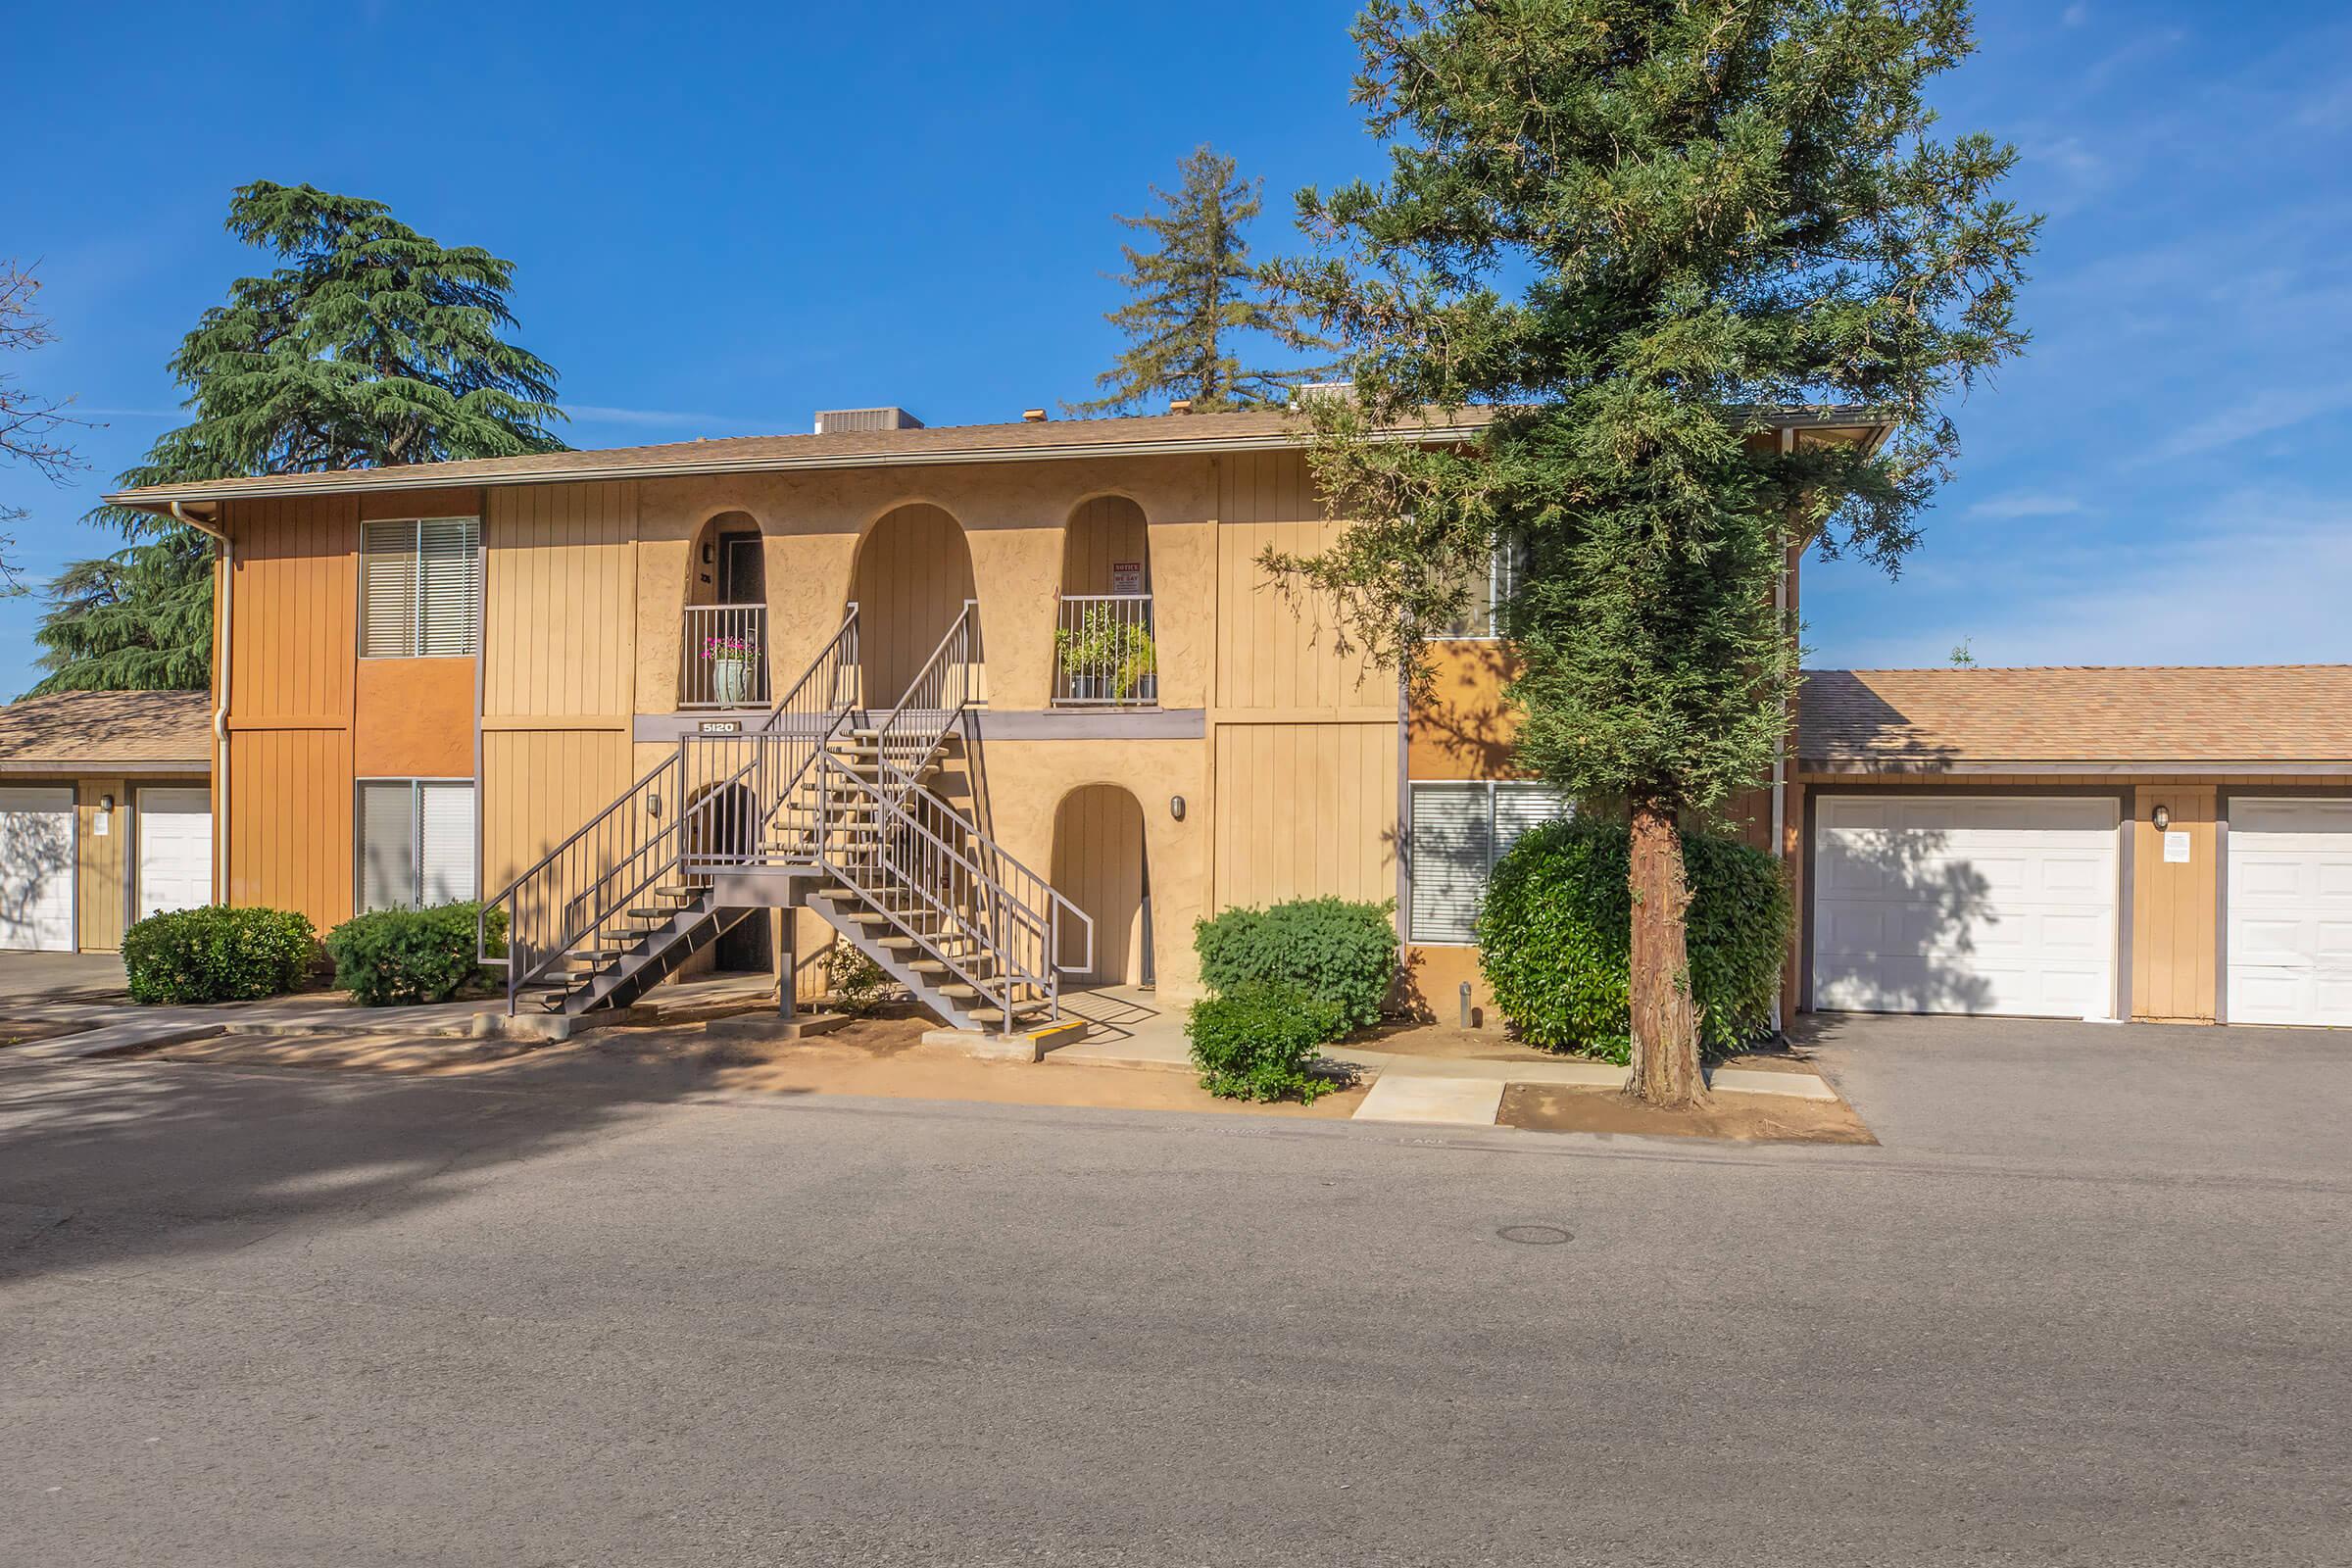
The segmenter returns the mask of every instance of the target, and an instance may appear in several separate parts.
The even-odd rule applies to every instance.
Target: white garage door
[[[201,789],[147,788],[138,793],[137,917],[143,919],[155,913],[202,906],[212,902],[212,822],[208,790]]]
[[[2230,1022],[2352,1026],[2352,799],[2236,799],[2230,804],[2228,839],[2228,1014]]]
[[[1821,796],[1816,805],[1812,962],[1814,1006],[1830,1010],[1978,1013],[2106,1018],[2113,1012],[2116,937],[2118,803],[2100,798],[1950,797]]]
[[[0,950],[74,952],[75,855],[73,789],[62,787],[0,787]]]

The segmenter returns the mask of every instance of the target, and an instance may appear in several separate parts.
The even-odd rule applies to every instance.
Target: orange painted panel
[[[229,751],[228,903],[240,906],[265,906],[307,913],[321,933],[351,916],[353,901],[353,781],[349,731],[342,729],[245,730],[234,735]]]
[[[353,734],[354,767],[358,777],[471,777],[474,770],[473,743],[476,661],[470,658],[360,659],[357,665],[357,696]]]
[[[1461,639],[1424,644],[1424,657],[1433,673],[1428,689],[1407,699],[1408,777],[1430,781],[1513,777],[1511,751],[1519,717],[1504,700],[1504,687],[1516,672],[1516,662],[1503,642],[1494,639]]]

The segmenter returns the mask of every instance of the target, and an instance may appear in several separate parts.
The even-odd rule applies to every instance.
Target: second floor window
[[[463,657],[478,653],[480,581],[478,519],[467,517],[368,521],[362,527],[360,656],[368,658]]]
[[[1496,540],[1490,555],[1489,569],[1483,580],[1473,582],[1470,600],[1463,614],[1438,635],[1448,639],[1481,639],[1500,636],[1495,610],[1517,594],[1526,569],[1526,548],[1520,540],[1506,535]]]

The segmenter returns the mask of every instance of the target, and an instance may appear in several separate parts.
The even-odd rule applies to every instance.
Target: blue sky
[[[559,367],[575,446],[804,429],[813,408],[900,401],[933,423],[992,420],[1087,392],[1112,353],[1116,225],[1197,142],[1210,140],[1267,182],[1260,254],[1290,245],[1289,192],[1379,167],[1348,95],[1348,4],[753,6],[428,6],[377,2],[343,6],[44,7],[11,24],[16,123],[33,128],[0,192],[0,253],[38,259],[60,342],[16,368],[105,423],[80,441],[91,470],[67,489],[0,469],[0,498],[32,509],[16,553],[34,578],[111,544],[76,517],[175,416],[163,362],[201,310],[260,260],[220,232],[229,188],[259,176],[373,196],[444,242],[480,244],[517,262],[520,340]],[[2338,4],[2274,4],[2251,25],[2238,8],[2148,0],[1982,4],[1983,52],[1939,89],[1950,129],[1985,127],[2023,149],[2015,195],[2049,218],[2024,313],[2035,347],[1957,410],[1966,448],[1900,581],[1846,563],[1808,567],[1806,635],[1817,664],[1936,663],[1964,637],[1984,663],[2333,661],[2352,659],[2352,20]],[[0,694],[31,683],[37,599],[0,603]]]

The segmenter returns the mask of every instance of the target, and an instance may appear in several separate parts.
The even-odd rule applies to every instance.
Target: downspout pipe
[[[1785,687],[1780,702],[1780,733],[1774,755],[1771,800],[1772,854],[1786,871],[1788,855],[1787,840],[1788,753],[1789,745],[1788,700]],[[1789,553],[1785,543],[1775,579],[1775,611],[1785,636],[1789,606]],[[1786,976],[1789,967],[1786,954],[1780,971],[1782,979],[1776,982],[1771,1010],[1771,1021],[1776,1034],[1787,1030]],[[1796,431],[1785,426],[1780,433],[1782,455],[1793,454]]]
[[[216,756],[213,784],[218,818],[215,837],[217,846],[214,895],[216,902],[224,903],[229,880],[229,705],[234,556],[232,538],[217,521],[201,518],[185,510],[183,503],[173,500],[168,507],[173,520],[208,536],[215,542],[216,556],[221,566],[216,631],[219,644],[218,678],[213,724]]]

